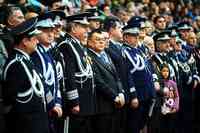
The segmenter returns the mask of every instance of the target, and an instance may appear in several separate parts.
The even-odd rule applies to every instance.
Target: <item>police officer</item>
[[[67,17],[68,22],[66,28],[66,35],[65,33],[66,40],[58,44],[60,50],[64,57],[64,63],[65,67],[64,74],[66,88],[63,92],[64,110],[69,116],[65,122],[66,130],[69,130],[69,132],[79,132],[86,133],[90,128],[90,116],[94,115],[95,111],[95,99],[94,82],[93,73],[91,65],[90,58],[87,54],[87,50],[84,46],[85,41],[87,41],[87,34],[88,28],[87,13],[80,13],[82,14],[77,14]]]
[[[163,65],[161,64],[165,63],[169,64],[170,74],[170,78],[175,80],[179,78],[175,77],[178,76],[178,68],[176,67],[177,65],[175,60],[171,59],[168,55],[171,49],[170,43],[169,42],[170,38],[169,33],[168,31],[164,31],[164,32],[159,33],[156,35],[154,37],[156,48],[156,54],[152,57],[152,61],[154,65],[154,66],[158,66],[157,68],[155,67],[154,67],[156,71],[157,72],[159,73],[159,65]],[[157,78],[159,78],[158,76]]]
[[[156,47],[156,51],[155,55],[153,55],[151,59],[153,66],[154,71],[153,75],[155,83],[154,86],[155,86],[156,94],[157,94],[155,107],[153,111],[153,115],[150,123],[149,130],[151,132],[161,132],[162,128],[161,127],[161,107],[162,99],[164,95],[162,84],[158,84],[160,83],[161,75],[161,71],[160,71],[163,65],[164,64],[168,64],[170,72],[170,79],[178,80],[178,70],[176,60],[172,60],[170,56],[169,55],[170,47],[169,43],[170,39],[169,32],[167,31],[164,32],[158,33],[158,34],[154,36],[155,43]]]
[[[37,18],[34,18],[24,22],[13,29],[12,32],[15,36],[15,47],[5,66],[3,74],[3,96],[5,105],[9,106],[10,110],[6,116],[6,127],[8,133],[12,132],[13,133],[20,133],[18,132],[25,133],[29,132],[32,133],[48,133],[48,124],[46,108],[44,90],[43,82],[39,74],[35,68],[31,60],[30,55],[35,51],[36,45],[38,42],[37,38],[34,35],[42,33],[34,28],[37,22]]]
[[[192,124],[188,124],[184,126],[181,126],[184,124],[189,122],[192,123],[192,119],[194,114],[193,109],[193,102],[194,90],[196,90],[196,88],[199,82],[199,78],[197,70],[196,63],[195,59],[192,54],[188,53],[185,49],[182,48],[182,41],[177,36],[177,41],[175,46],[174,44],[174,52],[175,56],[174,58],[176,59],[178,68],[179,68],[179,77],[180,82],[179,86],[180,98],[180,103],[179,116],[180,124],[179,129],[180,127],[180,132],[187,132],[191,130],[192,130]]]
[[[89,26],[91,30],[98,29],[101,27],[102,19],[103,21],[103,16],[101,12],[96,8],[88,8],[90,9],[86,9],[85,12],[91,13],[88,15],[88,22],[91,24]]]
[[[129,73],[128,77],[129,89],[132,93],[136,91],[137,95],[137,99],[132,99],[131,103],[133,107],[137,107],[138,101],[140,106],[136,109],[130,108],[128,114],[128,132],[140,132],[141,128],[142,130],[146,124],[148,119],[148,115],[150,107],[152,101],[151,100],[155,97],[155,93],[153,83],[153,79],[151,70],[149,66],[149,63],[146,58],[142,56],[142,52],[138,45],[138,42],[139,28],[131,25],[127,25],[124,29],[123,34],[124,42],[130,46],[125,50],[125,54],[127,58],[127,61]],[[136,104],[137,106],[134,105]]]
[[[52,30],[54,34],[54,40],[51,44],[48,51],[52,58],[54,63],[56,72],[56,76],[58,83],[58,88],[60,91],[62,96],[63,89],[65,89],[64,76],[64,61],[63,56],[58,47],[58,44],[64,40],[65,36],[64,37],[65,33],[63,31],[64,22],[65,14],[63,11],[53,10],[55,11],[50,11],[46,13],[45,12],[44,19],[49,18],[52,20],[53,24],[56,27],[52,27]],[[63,123],[64,121],[63,116],[62,118],[56,119],[55,118],[54,123],[56,130],[56,132],[59,133],[63,132]]]
[[[137,16],[133,16],[133,18],[132,16],[128,22],[128,25],[134,27],[138,27],[139,29],[139,34],[138,39],[139,37],[138,43],[138,47],[141,51],[143,56],[146,58],[150,54],[149,51],[148,47],[145,45],[144,44],[144,39],[146,35],[146,33],[144,29],[145,27],[146,18],[145,17]]]
[[[58,83],[57,73],[56,69],[56,65],[54,60],[50,52],[51,44],[54,40],[54,33],[52,32],[54,27],[54,25],[51,18],[50,18],[45,14],[42,16],[40,16],[39,20],[37,23],[36,27],[42,31],[42,33],[41,34],[37,36],[39,43],[37,46],[36,52],[32,54],[32,59],[34,63],[35,63],[38,70],[43,75],[45,82],[45,94],[47,102],[47,107],[49,115],[49,121],[51,126],[50,127],[50,131],[54,133],[57,130],[55,122],[55,118],[63,116],[62,115],[62,99],[60,89]]]

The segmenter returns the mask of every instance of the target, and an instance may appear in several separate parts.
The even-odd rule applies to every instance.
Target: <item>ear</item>
[[[13,16],[9,16],[11,17],[8,17],[7,23],[10,25],[14,25],[13,18]]]
[[[23,37],[22,42],[24,46],[29,45],[29,43],[26,43],[30,40],[28,38],[24,38]]]
[[[72,27],[72,33],[75,33],[76,31],[76,27],[79,25],[74,24]]]

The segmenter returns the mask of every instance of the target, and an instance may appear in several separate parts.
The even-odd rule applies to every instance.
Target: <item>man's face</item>
[[[44,29],[39,29],[43,32],[37,36],[40,43],[46,46],[49,46],[54,40],[55,34],[54,36],[53,28],[48,28]]]
[[[122,27],[120,23],[118,22],[116,22],[116,26],[115,27],[111,27],[109,33],[111,37],[112,38],[116,41],[122,41],[123,37],[122,31]]]
[[[90,25],[90,27],[93,31],[93,29],[97,29],[100,28],[100,22],[97,20],[91,20],[89,21]]]
[[[104,50],[106,46],[105,35],[102,33],[103,34],[99,33],[94,33],[88,40],[88,46],[93,50],[98,53],[99,53]]]
[[[14,27],[20,24],[25,21],[24,15],[23,14],[21,10],[19,9],[15,9],[17,10],[13,10],[13,13],[8,17],[8,21],[7,19],[9,25],[13,27]]]
[[[124,35],[124,41],[129,44],[129,45],[133,47],[137,47],[138,43],[138,36],[136,35],[126,34],[128,35]]]
[[[125,22],[129,22],[127,21],[131,18],[130,17],[126,11],[121,11],[120,13],[119,11],[118,17],[119,17],[121,21]]]
[[[169,40],[164,40],[166,41],[160,41],[158,45],[158,48],[160,52],[167,52],[165,53],[169,52],[170,48],[170,45]]]
[[[81,44],[86,44],[87,40],[87,34],[89,29],[87,25],[80,24],[76,24],[73,28],[73,35],[81,42],[83,43]]]
[[[163,17],[159,17],[161,18],[158,18],[155,25],[157,29],[162,30],[164,30],[166,27],[166,22],[164,18]]]
[[[185,40],[187,39],[188,35],[190,32],[190,30],[188,29],[184,29],[186,30],[180,30],[179,32],[181,36],[182,39]]]

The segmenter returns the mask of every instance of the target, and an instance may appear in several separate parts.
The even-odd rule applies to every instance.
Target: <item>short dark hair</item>
[[[117,26],[117,22],[120,23],[120,22],[119,18],[111,16],[107,17],[104,21],[104,24],[103,29],[107,31],[111,30],[109,29],[112,28],[113,28]]]
[[[161,15],[156,16],[153,20],[154,24],[156,23],[158,19],[163,18],[165,19],[165,17]]]
[[[4,11],[3,10],[4,14],[4,18],[3,23],[6,25],[8,25],[8,19],[12,14],[13,16],[14,11],[19,10],[21,11],[21,8],[17,6],[7,6],[6,8],[5,6],[5,10],[3,7]]]
[[[97,33],[102,34],[103,32],[107,32],[105,30],[98,28],[100,29],[95,29],[88,33],[88,39],[90,39],[94,33]]]

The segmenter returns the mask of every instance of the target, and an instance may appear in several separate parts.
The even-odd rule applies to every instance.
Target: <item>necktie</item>
[[[107,56],[106,53],[102,52],[100,55],[102,61],[106,64],[110,64]]]

